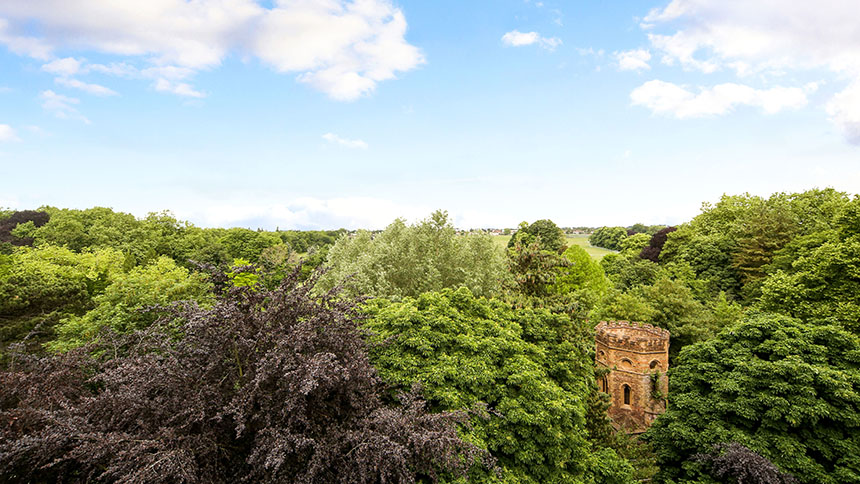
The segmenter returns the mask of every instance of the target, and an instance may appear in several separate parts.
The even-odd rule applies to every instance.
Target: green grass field
[[[613,253],[614,251],[598,247],[591,246],[588,241],[588,235],[571,235],[567,237],[567,245],[577,245],[583,247],[595,260],[599,260],[607,254]],[[494,241],[502,248],[506,247],[509,240],[510,240],[510,236],[493,236]]]

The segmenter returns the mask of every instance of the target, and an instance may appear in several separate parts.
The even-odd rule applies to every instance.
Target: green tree
[[[807,320],[827,320],[838,323],[856,334],[860,334],[860,279],[857,275],[860,271],[860,197],[843,206],[835,223],[830,230],[797,238],[774,257],[770,276],[762,282],[759,306],[766,310],[773,311]]]
[[[508,248],[511,249],[519,242],[523,245],[529,245],[536,242],[541,250],[559,253],[566,245],[566,237],[563,230],[549,219],[543,219],[535,221],[531,224],[521,223],[518,232],[511,237],[508,243]]]
[[[761,314],[723,330],[715,339],[685,347],[670,373],[671,387],[667,412],[657,420],[646,435],[657,451],[663,481],[698,481],[706,477],[702,463],[691,457],[697,454],[709,454],[716,445],[738,442],[764,457],[805,483],[839,483],[860,482],[860,339],[836,326],[805,324],[791,318],[769,314]]]
[[[584,309],[589,310],[603,297],[609,287],[609,283],[600,264],[591,257],[582,247],[574,245],[565,250],[563,257],[569,262],[565,265],[558,267],[558,274],[549,290],[554,294],[569,294],[583,305]]]
[[[585,416],[589,391],[593,381],[592,343],[582,327],[565,316],[544,310],[522,309],[513,310],[502,302],[477,298],[465,288],[423,294],[416,299],[407,298],[397,303],[382,299],[370,300],[366,309],[369,318],[365,326],[372,334],[371,358],[381,377],[399,389],[408,389],[416,382],[422,383],[424,395],[434,410],[472,409],[485,404],[490,412],[489,417],[475,417],[471,428],[463,428],[465,439],[489,450],[502,467],[502,482],[535,483],[581,482],[594,474],[616,472],[600,482],[623,482],[629,479],[630,468],[623,465],[611,450],[599,455],[593,454],[587,439]],[[485,482],[491,475],[479,474],[472,477],[478,482]]]
[[[640,291],[623,292],[613,288],[611,288],[606,294],[598,306],[591,315],[591,319],[596,321],[613,320],[618,320],[642,322],[650,322],[655,316],[657,311],[645,298]]]
[[[94,341],[102,329],[107,327],[118,333],[125,333],[146,328],[161,314],[157,311],[146,311],[153,306],[165,306],[172,302],[189,300],[205,304],[212,300],[211,286],[200,273],[191,273],[186,269],[177,265],[172,259],[162,256],[145,266],[136,267],[129,272],[116,274],[111,282],[102,293],[93,298],[94,308],[81,316],[72,316],[62,320],[56,328],[57,339],[47,345],[54,351],[65,351]]]
[[[630,254],[637,257],[643,248],[647,247],[652,237],[645,233],[637,233],[623,239],[620,244],[620,251],[626,254]]]
[[[20,248],[8,257],[0,270],[0,314],[7,317],[19,315],[45,313],[60,309],[71,313],[87,308],[90,298],[100,293],[122,268],[124,256],[116,250],[106,249],[84,254],[77,254],[68,249],[59,247]]]
[[[593,232],[589,237],[589,243],[594,246],[601,247],[612,250],[621,250],[621,244],[627,237],[627,230],[622,227],[601,227]]]
[[[326,265],[328,270],[320,282],[320,288],[327,290],[343,282],[347,294],[391,297],[416,296],[424,292],[463,286],[480,295],[492,295],[500,292],[506,273],[503,255],[489,235],[483,234],[458,235],[445,211],[437,211],[428,218],[410,227],[401,219],[396,220],[380,233],[373,236],[370,232],[360,231],[353,237],[343,235],[329,251]]]

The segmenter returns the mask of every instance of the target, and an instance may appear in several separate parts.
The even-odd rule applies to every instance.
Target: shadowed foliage
[[[32,223],[32,227],[37,228],[46,224],[50,218],[49,214],[39,211],[26,210],[14,212],[7,217],[0,220],[0,244],[8,243],[14,246],[32,246],[34,239],[31,237],[20,237],[15,233],[12,232],[20,225]]]
[[[274,291],[259,288],[228,288],[209,310],[189,302],[164,309],[164,315],[147,329],[124,335],[106,332],[94,344],[50,357],[18,356],[0,377],[0,482],[77,482],[94,481],[140,483],[184,482],[406,483],[464,474],[468,467],[486,455],[458,438],[455,425],[466,421],[463,413],[428,413],[416,389],[398,396],[399,404],[393,404],[369,362],[352,303],[329,293],[318,298],[311,295],[314,279],[301,285],[298,269]]]
[[[709,454],[701,454],[695,457],[710,466],[713,477],[718,479],[722,482],[735,482],[739,484],[793,484],[797,482],[791,475],[781,472],[772,462],[735,441],[731,443],[716,446],[713,452]]]
[[[666,227],[652,236],[648,245],[641,250],[640,254],[640,258],[649,260],[653,262],[658,262],[660,254],[668,238],[668,234],[677,230],[677,227]]]

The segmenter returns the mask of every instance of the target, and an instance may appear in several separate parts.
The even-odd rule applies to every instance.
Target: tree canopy
[[[628,237],[627,229],[620,227],[601,227],[596,230],[590,235],[589,240],[590,244],[594,246],[614,250],[621,250],[623,241]]]
[[[548,219],[542,219],[529,224],[525,222],[521,223],[517,232],[511,238],[508,243],[508,248],[511,249],[518,243],[522,245],[529,245],[536,242],[541,250],[552,252],[560,252],[566,245],[565,232],[552,221]]]
[[[209,309],[190,303],[176,308],[171,315],[142,331],[108,337],[86,347],[49,357],[19,356],[9,370],[0,374],[0,479],[6,482],[115,481],[134,483],[200,482],[403,483],[461,475],[472,465],[484,463],[483,452],[457,437],[455,423],[465,421],[463,413],[431,412],[410,388],[390,399],[366,355],[366,346],[358,330],[352,302],[311,296],[313,283],[300,284],[297,270],[275,291],[231,288]],[[112,359],[93,359],[89,354],[110,351]]]
[[[490,296],[500,292],[506,273],[503,256],[489,235],[481,234],[458,235],[445,211],[436,211],[428,218],[414,225],[407,225],[403,219],[396,220],[376,236],[367,231],[359,231],[354,237],[342,236],[329,250],[326,264],[328,271],[321,281],[321,287],[327,289],[343,283],[346,294],[391,297],[417,296],[424,292],[449,288],[466,287],[476,294]]]
[[[691,457],[699,453],[710,453],[716,445],[737,442],[756,452],[805,483],[842,483],[860,481],[860,339],[836,326],[809,324],[788,317],[762,314],[725,329],[714,338],[685,348],[671,371],[671,388],[667,412],[657,420],[647,434],[657,452],[663,480],[695,480],[705,474],[702,464]]]
[[[464,438],[491,452],[502,468],[502,481],[523,483],[580,482],[610,468],[602,459],[622,463],[615,454],[594,455],[588,441],[585,420],[587,401],[593,383],[591,347],[585,329],[565,316],[545,310],[513,309],[499,301],[477,298],[465,287],[455,291],[448,289],[397,302],[379,299],[369,302],[366,309],[369,318],[365,325],[377,345],[370,354],[383,379],[402,390],[419,381],[429,404],[436,410],[464,410],[485,404],[490,418],[475,417],[471,428],[465,430]],[[621,464],[612,478],[623,481],[632,469]],[[475,476],[480,483],[490,476]]]

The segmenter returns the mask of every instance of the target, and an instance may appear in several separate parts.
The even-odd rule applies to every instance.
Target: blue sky
[[[703,201],[716,201],[724,193],[766,194],[829,186],[860,193],[860,14],[860,5],[852,1],[703,0],[583,2],[524,1],[308,0],[159,0],[135,2],[5,0],[0,6],[0,205],[13,208],[106,206],[140,215],[166,209],[199,225],[296,228],[383,227],[398,215],[414,221],[439,208],[447,209],[460,227],[502,227],[546,217],[566,226],[681,222],[695,215]]]

